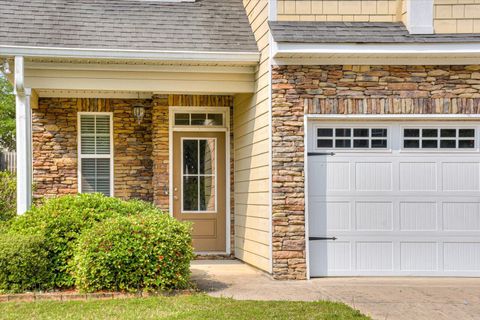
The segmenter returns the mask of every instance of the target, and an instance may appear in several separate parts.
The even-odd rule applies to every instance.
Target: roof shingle
[[[410,34],[404,25],[400,22],[396,23],[382,22],[293,22],[271,21],[270,26],[274,40],[278,42],[317,43],[439,43],[462,42],[480,42],[480,34],[430,34],[428,35]]]
[[[194,2],[163,2],[126,0],[0,0],[0,45],[69,48],[186,51],[229,52],[257,52],[258,50],[241,0],[198,0]]]

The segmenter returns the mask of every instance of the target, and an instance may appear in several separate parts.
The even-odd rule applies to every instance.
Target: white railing
[[[15,173],[16,171],[16,152],[6,151],[8,150],[1,150],[0,148],[0,171],[9,171]]]

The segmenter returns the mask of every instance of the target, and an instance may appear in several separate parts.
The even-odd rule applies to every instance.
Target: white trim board
[[[434,34],[434,0],[425,0],[421,1],[415,0],[405,0],[407,20],[406,26],[410,33],[411,34]]]
[[[411,121],[461,121],[459,120],[467,121],[480,121],[480,114],[377,114],[379,115],[365,114],[339,115],[335,114],[308,114],[304,116],[309,120],[340,121],[356,121],[360,120],[371,121],[385,121],[389,120],[394,121],[404,120]]]
[[[274,48],[274,63],[278,65],[297,64],[316,64],[320,65],[335,64],[388,64],[392,65],[403,64],[411,65],[432,64],[442,65],[461,64],[478,64],[480,57],[480,43],[376,43],[294,43],[276,42]]]
[[[27,57],[52,57],[75,58],[134,59],[176,61],[189,61],[214,62],[246,63],[257,64],[260,59],[260,53],[256,52],[241,52],[179,51],[157,50],[139,50],[117,49],[103,49],[81,48],[41,47],[15,46],[0,45],[0,55],[11,56],[19,55]]]
[[[138,62],[137,64],[131,64],[122,63],[121,60],[114,60],[114,64],[110,61],[103,63],[82,63],[74,62],[70,63],[64,62],[45,62],[27,61],[25,64],[25,68],[31,70],[72,70],[95,71],[122,71],[145,72],[164,72],[187,73],[220,73],[243,74],[255,74],[255,66],[250,65],[246,66],[236,65],[213,65],[207,64],[203,65],[175,64],[157,64],[145,62],[145,63]]]

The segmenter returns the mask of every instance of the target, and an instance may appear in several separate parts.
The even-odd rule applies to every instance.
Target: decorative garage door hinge
[[[333,152],[309,152],[308,151],[307,156],[333,156],[336,154]]]
[[[335,237],[309,237],[310,242],[311,241],[318,240],[334,240],[334,241],[338,239]]]

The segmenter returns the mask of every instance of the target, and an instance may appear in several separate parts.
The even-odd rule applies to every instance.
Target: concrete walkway
[[[304,301],[327,300],[343,302],[376,319],[400,320],[411,320],[430,319],[439,320],[448,319],[461,320],[480,319],[480,278],[333,278],[315,279],[307,281],[280,281],[272,280],[270,276],[256,269],[237,261],[195,261],[192,266],[193,278],[201,289],[216,297],[230,297],[241,300],[300,300]]]

